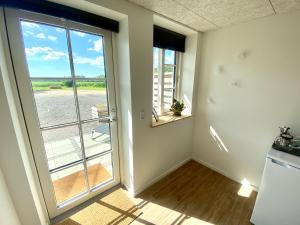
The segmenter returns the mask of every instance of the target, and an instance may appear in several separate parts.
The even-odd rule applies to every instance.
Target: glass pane
[[[68,51],[66,35],[66,30],[62,28],[50,25],[47,25],[39,23],[26,21],[21,21],[21,28],[24,44],[26,56],[30,77],[49,77],[53,78],[58,77],[71,77]]]
[[[111,146],[110,129],[109,123],[92,122],[88,123],[82,124],[83,136],[86,157],[87,157],[109,150],[111,150]]]
[[[174,67],[170,65],[168,65],[164,66],[168,68],[165,69],[164,76],[164,84],[163,88],[164,102],[164,111],[169,111],[171,104],[172,106],[173,101],[173,97],[174,79]]]
[[[165,58],[164,62],[165,60],[164,64],[175,64],[175,51],[169,50],[165,50],[165,53],[164,60]]]
[[[67,81],[59,80],[31,80],[33,92],[40,124],[41,127],[45,127],[62,124],[73,122],[77,122],[77,116],[76,112],[75,103],[74,93],[72,87],[71,80]]]
[[[103,52],[103,36],[97,35],[71,30],[70,32],[70,36],[72,47],[73,60],[75,69],[75,74],[77,77],[88,78],[105,78],[104,50]]]
[[[170,89],[174,88],[174,77],[172,73],[168,74],[165,74],[164,81],[164,89]]]
[[[175,70],[175,69],[174,65],[164,65],[163,70],[164,74],[167,75],[172,75],[170,74],[174,75],[173,74]]]
[[[160,54],[161,50],[158,48],[153,48],[153,106],[158,113],[159,111],[159,77],[158,79],[159,68],[161,68],[160,61]]]
[[[104,182],[113,178],[112,162],[111,153],[107,154],[98,158],[93,159],[89,161],[87,161],[88,179],[90,187],[91,188],[92,188]]]
[[[159,61],[159,57],[160,59],[159,55],[160,49],[158,48],[153,48],[153,70],[154,74],[157,74],[158,73]]]
[[[87,191],[86,183],[85,181],[84,168],[83,164],[80,164],[76,165],[58,172],[51,174],[51,177],[54,189],[57,204],[61,203],[83,192]]]
[[[82,159],[81,142],[80,144],[79,131],[78,126],[68,126],[70,127],[59,128],[41,132],[43,137],[49,168],[50,170],[70,163],[78,160]]]
[[[107,99],[106,84],[105,80],[97,81],[89,81],[79,80],[81,81],[76,81],[78,98],[79,102],[79,106],[81,118],[81,120],[93,119],[94,118],[105,117],[109,115],[108,108]]]
[[[154,74],[153,81],[153,106],[157,111],[158,109],[158,105],[159,107],[158,101],[159,97],[158,99],[159,91],[159,82],[158,75],[156,74]]]
[[[173,98],[173,90],[165,90],[164,93],[164,111],[169,111],[171,104],[172,106]]]

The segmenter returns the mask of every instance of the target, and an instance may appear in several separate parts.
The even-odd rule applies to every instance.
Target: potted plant
[[[181,102],[175,99],[173,99],[173,104],[171,106],[170,111],[172,111],[174,116],[181,116],[182,111],[185,109],[185,106],[182,100]]]

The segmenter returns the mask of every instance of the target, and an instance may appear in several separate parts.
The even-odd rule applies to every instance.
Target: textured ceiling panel
[[[195,29],[195,30],[199,30],[204,31],[216,28],[216,26],[201,17],[193,12],[187,9],[181,5],[177,3],[172,0],[129,0],[129,1],[144,7],[164,16]]]
[[[282,13],[294,10],[300,10],[300,0],[127,0],[155,12],[166,17],[200,31],[205,31],[221,27],[253,20],[259,18],[274,15],[275,13]]]
[[[266,16],[273,15],[274,11],[269,1],[270,0],[174,0],[179,4],[184,4],[184,6],[190,10],[195,12],[220,27],[238,23],[247,21]]]
[[[271,1],[273,5],[276,12],[278,13],[282,13],[295,10],[300,10],[300,0],[273,0]]]

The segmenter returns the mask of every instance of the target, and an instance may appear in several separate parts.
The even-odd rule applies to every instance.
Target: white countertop
[[[276,150],[272,148],[271,148],[267,155],[267,157],[272,159],[277,160],[281,162],[283,162],[290,165],[291,166],[296,167],[300,169],[300,157],[290,154]]]

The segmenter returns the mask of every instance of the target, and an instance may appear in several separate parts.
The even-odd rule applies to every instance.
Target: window
[[[169,111],[170,107],[172,104],[173,100],[178,94],[178,83],[179,79],[178,72],[179,71],[177,67],[179,59],[179,53],[175,51],[171,50],[163,49],[154,47],[153,52],[153,107],[156,111],[159,116]]]

